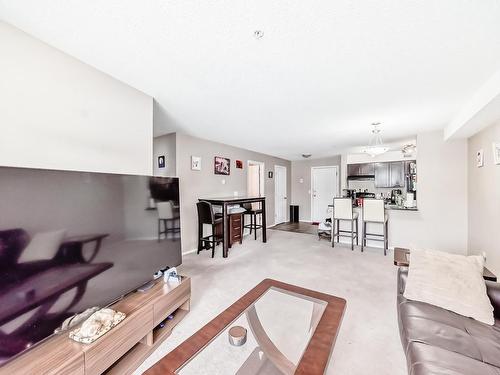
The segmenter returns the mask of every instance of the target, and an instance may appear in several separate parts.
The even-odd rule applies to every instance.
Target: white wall
[[[444,142],[442,130],[419,134],[417,138],[418,155],[417,160],[418,177],[417,190],[418,212],[396,211],[390,211],[389,227],[390,247],[398,246],[413,248],[423,248],[465,254],[467,249],[467,141],[463,139]]]
[[[5,23],[0,22],[0,165],[138,174],[152,174],[153,102],[151,97],[77,60]]]
[[[468,160],[469,176],[468,180],[469,214],[469,232],[468,253],[473,254],[479,254],[486,253],[488,268],[498,275],[500,275],[500,165],[494,164],[492,142],[500,143],[500,121],[468,139]],[[484,167],[478,168],[476,162],[476,152],[481,149],[484,151]]]

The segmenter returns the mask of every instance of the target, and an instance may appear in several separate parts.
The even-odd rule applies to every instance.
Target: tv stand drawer
[[[133,313],[112,329],[112,334],[106,334],[92,344],[83,346],[84,351],[86,375],[97,375],[103,372],[120,358],[150,332],[153,328],[153,306],[150,305]]]

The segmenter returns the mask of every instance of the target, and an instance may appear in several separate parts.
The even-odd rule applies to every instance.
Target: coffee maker
[[[397,197],[402,195],[402,193],[401,189],[393,189],[391,192],[391,204],[396,204],[397,202]]]

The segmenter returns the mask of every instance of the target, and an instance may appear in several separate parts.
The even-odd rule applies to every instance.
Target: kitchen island
[[[405,247],[406,241],[404,234],[411,230],[411,223],[416,220],[419,220],[421,213],[417,207],[408,208],[391,204],[386,204],[385,207],[388,218],[388,248],[391,249],[395,247]],[[363,211],[362,207],[354,206],[353,211],[358,213],[359,247],[361,246],[361,241],[363,234],[363,227],[362,223],[363,219]],[[383,227],[382,223],[377,223],[367,222],[366,227],[367,233],[377,233],[382,234]],[[383,243],[379,241],[373,241],[367,240],[366,247],[370,247],[383,249]],[[340,230],[350,230],[350,222],[344,221],[340,221]],[[339,243],[350,244],[350,238],[341,237]],[[329,205],[330,213],[333,221],[333,205]]]

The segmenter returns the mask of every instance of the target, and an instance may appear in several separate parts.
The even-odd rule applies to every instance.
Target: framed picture
[[[214,159],[214,172],[215,174],[224,175],[230,175],[230,159],[216,156]]]
[[[500,142],[496,142],[498,143],[493,143],[493,149],[494,163],[498,165],[499,163],[500,165]]]
[[[241,160],[236,160],[236,168],[241,169],[243,168],[243,164]]]
[[[476,163],[478,168],[481,167],[483,167],[484,163],[484,154],[483,149],[479,150],[478,150],[476,154]]]
[[[191,170],[195,170],[200,171],[201,169],[201,157],[195,156],[191,156]]]
[[[273,173],[274,172],[270,171],[268,173],[268,178],[273,178]]]
[[[159,156],[158,157],[158,168],[165,168],[165,163],[166,165],[165,160],[166,160],[165,155],[161,155]]]

